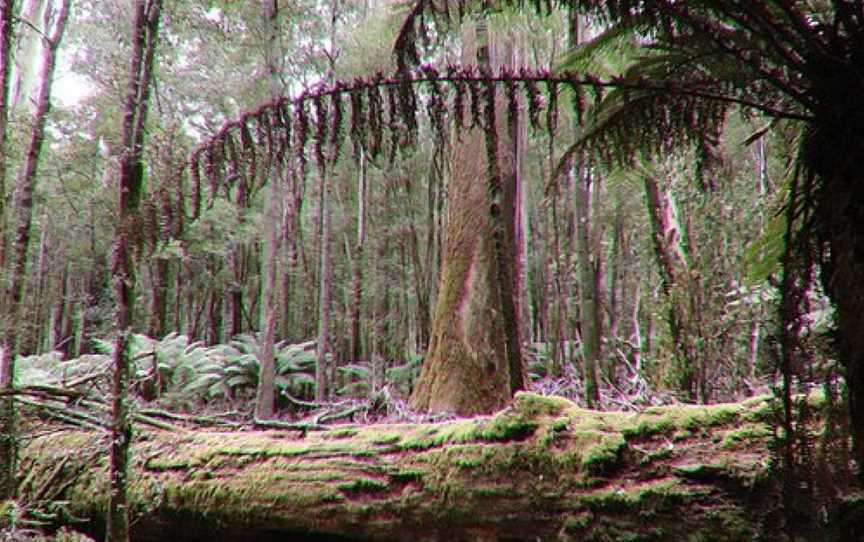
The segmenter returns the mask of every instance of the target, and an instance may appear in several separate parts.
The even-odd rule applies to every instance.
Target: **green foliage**
[[[372,390],[373,386],[373,372],[370,363],[354,363],[339,367],[338,371],[346,382],[338,391],[339,395],[344,395],[356,397],[368,397]]]
[[[386,380],[397,390],[406,396],[408,395],[419,375],[423,360],[423,355],[419,353],[411,353],[405,363],[390,368],[386,370]]]
[[[259,376],[259,362],[257,356],[260,348],[257,338],[252,335],[246,334],[234,338],[230,344],[217,346],[210,348],[209,363],[200,370],[184,389],[186,393],[212,400],[244,397],[249,398],[254,395]],[[294,344],[279,343],[275,349],[275,356],[277,373],[276,380],[277,390],[296,395],[309,396],[314,388],[314,369],[315,365],[314,340],[302,343]]]

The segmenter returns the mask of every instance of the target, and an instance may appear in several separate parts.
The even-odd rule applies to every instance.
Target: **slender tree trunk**
[[[17,181],[17,192],[16,211],[20,212],[13,250],[13,257],[10,281],[9,322],[5,338],[6,354],[0,367],[0,390],[14,388],[15,364],[19,353],[20,329],[24,327],[21,318],[22,305],[32,230],[35,204],[33,200],[38,178],[38,170],[44,138],[44,131],[51,105],[51,90],[57,53],[64,31],[71,0],[64,0],[57,13],[46,9],[44,24],[45,32],[42,43],[43,51],[40,68],[38,93],[35,98],[36,108],[33,115],[33,123],[26,161]],[[4,436],[0,452],[0,464],[3,471],[0,476],[0,499],[15,495],[15,471],[17,464],[17,432],[14,400],[11,396],[4,401],[0,422],[0,433]],[[11,9],[11,5],[4,7]]]
[[[0,313],[0,391],[10,390],[13,386],[14,359],[6,339],[6,328],[12,323],[8,321],[5,308],[8,304],[4,276],[5,269],[7,208],[6,201],[6,176],[8,159],[7,138],[9,80],[12,62],[11,49],[12,43],[14,2],[10,0],[0,0],[0,303],[4,308]],[[14,396],[10,395],[0,398],[0,500],[10,499],[16,495],[16,470],[17,446]]]
[[[38,277],[36,281],[36,289],[35,298],[31,304],[31,310],[35,313],[30,319],[36,323],[28,337],[31,342],[31,346],[29,350],[37,354],[42,354],[50,349],[50,337],[51,319],[53,311],[50,309],[48,300],[50,280],[50,271],[48,253],[51,239],[44,227],[40,231],[37,265],[38,271]]]
[[[327,385],[329,341],[331,282],[331,263],[330,232],[331,228],[330,213],[330,189],[324,164],[318,166],[319,174],[319,187],[320,191],[319,202],[319,274],[319,296],[318,333],[316,355],[316,401],[324,401],[327,396]]]
[[[212,345],[217,345],[224,342],[224,290],[220,283],[209,288],[209,304],[206,300],[202,300],[202,306],[206,304],[208,308],[207,312],[208,330],[208,343]]]
[[[169,294],[172,287],[172,278],[171,274],[172,262],[169,258],[156,256],[152,265],[152,302],[150,314],[149,331],[150,336],[159,339],[163,338],[169,331],[168,325],[169,307]],[[173,233],[169,231],[161,231],[162,239],[169,239]]]
[[[575,248],[579,281],[579,332],[582,354],[585,402],[590,407],[596,407],[599,402],[598,369],[600,354],[601,331],[597,323],[598,302],[597,279],[598,270],[594,240],[596,235],[594,222],[591,218],[592,203],[591,192],[594,181],[592,173],[584,168],[580,163],[572,172],[575,189],[574,194],[574,214]],[[579,15],[574,9],[569,14],[569,45],[571,49],[577,47],[581,40],[581,23]]]
[[[283,221],[282,244],[286,249],[286,264],[284,269],[282,285],[283,309],[282,320],[283,324],[282,333],[283,339],[292,340],[301,335],[296,335],[300,330],[295,329],[295,316],[296,310],[295,306],[294,286],[298,272],[298,258],[297,239],[300,225],[297,216],[299,204],[295,204],[296,199],[295,194],[297,190],[296,176],[293,171],[291,162],[289,162],[289,172],[287,173],[288,185],[283,195],[283,206],[284,212]]]
[[[592,174],[579,165],[575,171],[577,187],[575,201],[575,228],[577,235],[576,251],[578,260],[579,292],[580,333],[584,371],[585,399],[589,407],[596,407],[599,402],[598,369],[600,354],[600,331],[597,320],[598,304],[597,275],[596,259],[598,255],[594,249],[591,214],[591,196]]]
[[[232,337],[242,334],[244,328],[243,324],[244,294],[243,287],[245,281],[242,269],[244,257],[242,257],[243,247],[236,247],[235,254],[232,260],[234,268],[234,280],[230,287],[231,297],[230,295],[231,303],[230,313],[231,319],[231,329],[230,334]]]
[[[647,174],[644,179],[649,215],[652,224],[654,247],[662,282],[663,291],[668,303],[667,316],[675,348],[677,362],[671,374],[675,389],[684,395],[687,400],[695,401],[697,396],[696,384],[695,357],[691,344],[687,295],[689,275],[688,264],[681,243],[680,228],[674,213],[674,207],[669,195],[653,175]]]
[[[137,256],[140,232],[139,208],[143,190],[144,173],[143,150],[150,92],[150,84],[162,4],[161,0],[136,0],[134,6],[131,59],[123,113],[122,144],[119,173],[120,196],[118,206],[119,224],[116,234],[112,266],[117,303],[116,324],[118,335],[114,356],[114,381],[110,454],[110,483],[106,538],[108,542],[129,542],[129,514],[127,502],[129,459],[132,431],[128,400],[128,391],[131,360],[132,319],[134,314],[137,283]]]
[[[265,203],[264,244],[262,253],[261,324],[261,333],[258,356],[259,365],[259,378],[256,396],[255,416],[260,419],[272,418],[275,413],[275,386],[276,372],[274,348],[276,327],[276,285],[278,244],[278,236],[282,228],[280,221],[283,215],[282,209],[281,176],[276,165],[271,162],[266,164],[267,198]],[[264,21],[268,34],[268,41],[265,48],[265,62],[268,73],[270,98],[275,100],[281,95],[277,62],[279,30],[278,13],[278,0],[262,0],[261,7]]]
[[[351,304],[350,345],[350,359],[355,362],[363,358],[361,327],[361,321],[363,280],[364,253],[366,234],[366,204],[368,180],[368,165],[364,154],[361,150],[358,180],[357,198],[358,202],[357,239],[354,247]]]
[[[51,332],[51,349],[58,349],[63,350],[68,341],[64,335],[67,325],[69,317],[69,310],[71,305],[70,276],[69,272],[70,264],[67,260],[60,279],[60,286],[59,299],[52,318],[53,326]]]
[[[331,260],[331,216],[330,204],[332,179],[328,181],[325,159],[322,155],[316,157],[319,182],[319,272],[318,335],[316,355],[316,401],[322,401],[328,396],[328,354],[330,350],[329,338],[330,328],[331,282],[332,277]],[[339,12],[338,0],[331,0],[330,7],[330,21],[329,27],[330,49],[327,54],[329,61],[329,71],[328,75],[331,81],[335,74],[336,49],[336,31]],[[318,143],[324,146],[324,141]]]
[[[8,106],[11,70],[13,61],[11,52],[13,33],[13,17],[16,3],[12,0],[0,0],[0,271],[6,270],[7,208],[6,182],[8,163],[8,155],[7,142],[9,113]],[[5,285],[0,281],[0,301],[4,301],[5,293]],[[0,312],[0,337],[5,336],[2,319],[6,316]],[[0,363],[4,355],[0,351]]]

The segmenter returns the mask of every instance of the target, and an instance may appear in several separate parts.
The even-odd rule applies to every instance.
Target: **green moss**
[[[545,416],[557,416],[569,409],[575,407],[575,404],[567,399],[555,396],[544,396],[528,392],[518,392],[514,398],[513,407],[514,410],[526,416],[532,417]]]
[[[673,442],[680,442],[688,439],[693,437],[693,432],[686,430],[678,430],[673,433],[672,438]]]
[[[578,535],[583,533],[590,526],[593,521],[594,517],[591,512],[586,510],[575,515],[569,516],[565,519],[563,526],[564,532],[571,535]]]
[[[558,432],[563,431],[567,429],[570,422],[569,417],[559,417],[554,420],[550,425],[550,429],[554,432]]]
[[[369,478],[360,478],[348,482],[342,483],[337,486],[339,490],[348,493],[377,493],[389,490],[390,487],[388,483],[380,480]]]
[[[626,424],[621,427],[622,434],[628,439],[645,438],[658,434],[676,434],[680,438],[686,438],[690,435],[720,425],[731,423],[739,419],[747,410],[739,404],[721,404],[706,406],[685,405],[670,407],[652,407],[637,415]]]
[[[455,460],[454,463],[461,468],[466,469],[473,469],[482,466],[484,462],[482,457],[460,457]]]
[[[423,471],[407,469],[390,473],[391,479],[397,482],[419,482],[423,480],[424,475]]]
[[[673,453],[674,449],[672,446],[665,446],[655,450],[643,456],[640,460],[640,465],[647,465],[653,462],[665,459],[671,457]]]
[[[402,436],[398,434],[384,434],[375,436],[371,439],[371,443],[378,445],[389,445],[398,443],[401,440]]]
[[[475,486],[473,489],[474,494],[479,498],[491,498],[512,495],[512,489],[508,486]]]
[[[676,475],[687,479],[699,481],[710,481],[727,476],[727,470],[722,466],[711,464],[694,464],[690,465],[682,465],[674,467],[673,471]]]
[[[619,434],[603,434],[598,436],[596,444],[588,446],[583,452],[581,460],[581,466],[582,470],[590,474],[596,475],[605,474],[620,462],[621,455],[627,447],[627,441]]]
[[[657,505],[667,506],[688,497],[693,493],[673,479],[656,483],[650,483],[628,489],[617,488],[605,491],[598,491],[584,495],[580,499],[579,503],[594,512],[636,512],[652,514]]]
[[[659,433],[666,433],[671,432],[674,428],[673,422],[670,418],[662,417],[652,417],[645,419],[639,419],[637,414],[637,420],[631,425],[622,427],[621,432],[624,437],[628,439],[645,438],[652,436]]]
[[[507,414],[500,414],[493,418],[484,426],[479,431],[477,435],[480,439],[491,442],[503,442],[513,440],[523,440],[535,432],[539,424],[531,419],[526,419],[522,416]]]
[[[404,437],[398,447],[404,450],[425,450],[430,448],[442,446],[449,443],[459,443],[470,442],[476,438],[476,432],[477,422],[474,420],[467,420],[463,421],[447,424],[442,427],[426,428],[421,428]]]
[[[355,427],[347,427],[343,428],[333,429],[322,433],[322,438],[329,439],[341,439],[353,437],[359,433],[359,429]]]
[[[723,436],[722,441],[723,448],[730,449],[746,445],[755,440],[761,440],[772,436],[771,428],[764,424],[758,424],[748,423],[738,429],[726,432]]]

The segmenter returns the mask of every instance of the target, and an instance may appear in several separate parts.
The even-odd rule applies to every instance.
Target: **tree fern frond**
[[[578,73],[590,73],[598,76],[609,77],[617,75],[623,72],[625,68],[639,56],[644,54],[644,49],[640,48],[637,39],[638,27],[621,24],[608,29],[591,39],[564,53],[557,66],[557,70]]]

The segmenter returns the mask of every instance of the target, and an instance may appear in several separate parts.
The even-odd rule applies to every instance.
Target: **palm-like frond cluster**
[[[140,335],[134,335],[132,350],[133,367],[132,378],[136,388],[143,398],[174,408],[188,410],[202,402],[212,402],[251,406],[258,380],[259,366],[255,353],[260,348],[255,337],[248,335],[239,336],[229,344],[206,346],[199,342],[192,342],[184,335],[172,334],[159,341]],[[113,344],[106,341],[95,341],[93,347],[99,353],[61,361],[56,354],[22,357],[17,380],[18,387],[25,389],[32,386],[85,389],[89,393],[96,392],[107,393]],[[280,391],[302,397],[311,396],[314,385],[314,341],[295,344],[280,344],[276,346],[277,373],[277,386]]]
[[[209,411],[219,407],[230,407],[239,412],[252,411],[260,369],[257,355],[261,348],[256,336],[245,334],[234,338],[230,343],[208,346],[200,342],[192,342],[184,335],[173,333],[158,341],[143,335],[134,335],[132,342],[132,378],[134,389],[142,404],[167,408],[180,412],[195,412],[205,405]],[[97,353],[63,361],[58,353],[22,357],[16,380],[17,388],[25,395],[31,390],[63,393],[63,389],[77,396],[105,397],[110,388],[113,341],[94,340],[92,346]],[[297,343],[280,342],[275,347],[277,393],[289,407],[293,402],[302,405],[314,395],[315,341]],[[338,368],[341,386],[336,393],[342,397],[371,397],[374,391],[386,384],[402,395],[407,395],[418,374],[422,358],[416,355],[402,364],[395,364],[377,377],[370,362],[355,362]]]

